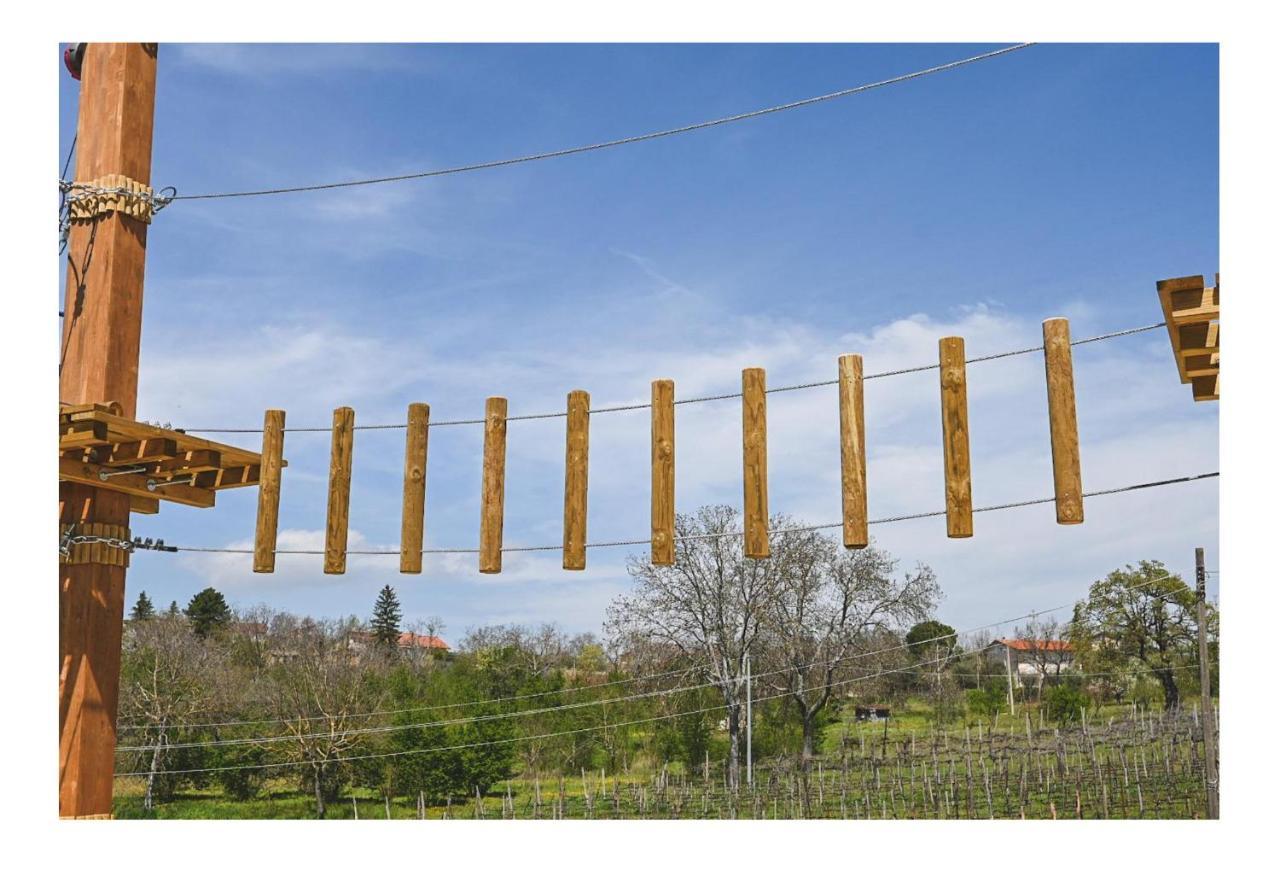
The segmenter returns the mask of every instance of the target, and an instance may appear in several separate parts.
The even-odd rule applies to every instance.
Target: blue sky
[[[939,335],[964,335],[971,356],[1037,344],[1043,318],[1069,315],[1076,338],[1159,321],[1156,279],[1218,270],[1218,48],[1210,45],[1041,45],[981,64],[829,103],[678,137],[510,168],[351,190],[234,200],[175,202],[150,231],[138,416],[188,428],[260,426],[263,408],[286,408],[289,425],[327,426],[334,406],[352,405],[359,423],[402,422],[409,401],[431,402],[433,419],[476,418],[487,395],[507,395],[513,414],[562,409],[569,389],[589,389],[594,406],[646,400],[651,378],[674,377],[678,397],[736,390],[742,366],[764,365],[771,386],[833,377],[838,353],[863,352],[868,372],[935,361]],[[325,182],[477,162],[635,134],[808,97],[979,53],[994,45],[165,46],[160,57],[153,181],[188,194]],[[1051,505],[977,516],[973,539],[948,541],[940,518],[878,527],[876,540],[903,561],[932,564],[947,595],[939,615],[960,629],[1072,600],[1111,568],[1151,557],[1189,573],[1192,547],[1203,544],[1216,565],[1218,493],[1212,482],[1088,500],[1084,526],[1057,527]],[[238,605],[262,604],[317,615],[367,614],[381,584],[397,586],[409,621],[439,614],[454,641],[472,624],[553,620],[570,630],[598,630],[608,600],[627,588],[623,550],[591,550],[588,572],[561,572],[558,553],[507,557],[503,575],[479,576],[473,556],[427,557],[423,575],[398,575],[395,557],[352,558],[346,576],[324,576],[318,557],[280,556],[276,575],[252,575],[247,557],[138,553],[129,572],[129,601],[142,589],[163,605],[213,583]],[[1194,402],[1177,377],[1165,333],[1156,332],[1077,348],[1076,374],[1086,490],[1217,469],[1217,405]],[[1042,360],[1032,355],[969,367],[975,504],[1051,495]],[[867,383],[871,516],[933,510],[943,501],[936,374],[924,373]],[[770,396],[770,506],[811,522],[836,522],[840,510],[834,388]],[[645,537],[648,525],[648,418],[644,411],[592,417],[589,540]],[[509,435],[506,536],[509,545],[555,543],[561,538],[563,421],[512,422]],[[741,499],[739,405],[726,402],[682,407],[677,422],[678,508]],[[481,432],[475,426],[431,429],[427,515],[428,547],[474,547],[478,534]],[[403,432],[357,432],[351,519],[352,546],[397,547]],[[324,523],[328,434],[287,435],[280,545],[319,545]],[[158,516],[133,518],[134,532],[194,546],[245,546],[253,537],[255,491],[223,492],[212,511],[165,505]],[[62,154],[75,130],[76,83],[62,76]],[[256,435],[211,436],[254,448]]]

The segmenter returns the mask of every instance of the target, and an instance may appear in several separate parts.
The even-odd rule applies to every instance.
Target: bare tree
[[[1025,642],[1026,650],[1020,650],[1021,658],[1031,664],[1036,673],[1037,700],[1041,699],[1046,678],[1060,676],[1064,668],[1069,668],[1073,660],[1072,646],[1068,638],[1068,626],[1060,624],[1054,617],[1042,621],[1033,618],[1015,631],[1017,639]]]
[[[306,764],[315,798],[317,817],[324,818],[327,800],[334,798],[340,785],[341,761],[358,746],[359,738],[348,733],[361,723],[359,715],[362,710],[377,709],[381,698],[368,698],[369,672],[385,663],[385,657],[368,656],[362,661],[353,653],[347,640],[348,627],[344,624],[326,625],[305,618],[283,639],[279,660],[270,671],[275,711],[292,740],[285,744],[290,759]]]
[[[801,718],[803,738],[802,766],[806,768],[814,755],[819,715],[832,697],[836,682],[856,671],[856,664],[872,665],[861,669],[872,674],[876,664],[870,660],[875,640],[887,632],[897,632],[932,613],[941,594],[933,571],[924,565],[896,580],[894,574],[897,563],[888,552],[874,547],[846,552],[832,539],[815,531],[795,531],[778,537],[773,546],[779,588],[768,609],[764,684],[793,701]],[[777,527],[796,527],[791,520],[777,519]]]
[[[744,691],[743,678],[747,655],[759,639],[777,588],[778,558],[759,560],[745,558],[738,512],[732,507],[721,505],[700,508],[695,515],[679,515],[676,522],[676,558],[673,566],[656,566],[634,556],[628,561],[628,572],[636,583],[632,594],[618,597],[608,610],[607,631],[613,638],[632,635],[675,648],[700,665],[704,677],[716,686],[726,706],[729,741],[729,787],[737,788]]]

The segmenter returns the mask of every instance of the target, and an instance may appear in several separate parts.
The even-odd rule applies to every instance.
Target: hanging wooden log
[[[674,381],[666,379],[652,381],[651,390],[652,483],[651,488],[651,562],[655,565],[672,565],[675,561],[675,453],[674,448],[675,430]]]
[[[400,572],[418,574],[422,569],[422,551],[424,539],[427,458],[428,452],[429,405],[424,403],[411,403],[408,408],[403,491],[401,538]]]
[[[333,412],[330,473],[326,525],[324,574],[345,574],[354,428],[354,410],[349,407],[340,407]]]
[[[954,538],[970,537],[973,533],[970,457],[968,429],[966,373],[964,339],[959,337],[946,337],[939,340],[939,350],[947,526],[947,536]]]
[[[1043,321],[1043,332],[1049,417],[1057,522],[1061,524],[1077,524],[1083,522],[1082,483],[1073,370],[1073,363],[1068,320],[1064,318],[1054,318]]]
[[[767,457],[765,370],[761,368],[747,368],[742,371],[744,518],[744,535],[745,555],[749,558],[768,558],[770,554],[768,527]]]
[[[285,415],[285,410],[266,410],[264,417],[263,438],[254,552],[253,571],[257,573],[270,573],[274,572],[277,538]]]
[[[838,359],[842,500],[843,516],[843,543],[846,548],[863,548],[869,544],[866,472],[863,384],[863,360],[860,354],[843,354]]]
[[[501,573],[502,563],[506,438],[507,426],[507,399],[503,397],[489,397],[486,401],[482,488],[479,570],[483,573]]]
[[[586,391],[576,390],[568,394],[567,403],[563,563],[564,570],[584,570],[586,565],[586,553],[588,477],[589,421],[590,396]]]

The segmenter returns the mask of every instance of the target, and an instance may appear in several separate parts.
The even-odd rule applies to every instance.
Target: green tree
[[[137,621],[143,621],[152,618],[155,614],[155,610],[153,604],[145,592],[141,591],[135,604],[130,614],[131,619]]]
[[[956,630],[948,625],[935,620],[927,620],[914,624],[904,637],[912,656],[915,660],[945,658],[953,652],[957,644]]]
[[[380,592],[375,603],[372,619],[370,623],[376,644],[390,651],[397,649],[401,632],[400,626],[401,608],[394,589],[389,585],[385,585]]]
[[[1178,576],[1169,572],[1161,562],[1142,560],[1136,569],[1131,564],[1113,572],[1091,586],[1087,599],[1076,604],[1069,632],[1073,645],[1086,671],[1115,671],[1135,664],[1148,671],[1159,683],[1163,692],[1165,709],[1177,708],[1181,696],[1177,676],[1196,662],[1197,644],[1194,591]],[[1210,613],[1210,624],[1216,624],[1216,613]]]
[[[175,599],[172,600],[168,609],[167,614],[170,617],[176,617],[182,614]]]
[[[185,611],[193,631],[198,637],[205,638],[220,630],[230,622],[232,615],[223,595],[211,586],[194,595]]]

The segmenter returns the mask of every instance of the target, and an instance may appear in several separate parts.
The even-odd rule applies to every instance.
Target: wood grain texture
[[[121,565],[59,564],[59,814],[65,817],[103,816],[111,813],[126,569]],[[59,385],[60,400],[72,405],[117,402],[123,415],[135,416],[147,224],[115,213],[89,221],[76,222],[70,229]],[[86,46],[79,95],[75,180],[85,180],[112,172],[150,183],[157,54],[138,44],[94,42]],[[59,485],[62,522],[128,525],[131,495],[69,481]]]
[[[584,570],[586,565],[586,553],[588,486],[589,419],[590,397],[586,391],[576,390],[568,394],[567,403],[563,562],[563,568],[567,570]]]
[[[253,564],[253,572],[258,573],[273,573],[275,566],[275,552],[277,540],[285,419],[285,410],[274,409],[265,411],[264,420]]]
[[[1061,524],[1076,524],[1084,522],[1080,457],[1072,353],[1068,320],[1064,318],[1053,318],[1043,321],[1043,331],[1048,407],[1057,522]]]
[[[422,552],[425,530],[425,509],[429,422],[430,406],[424,403],[411,403],[408,409],[404,466],[400,564],[400,573],[422,573]]]
[[[971,537],[973,532],[970,456],[968,429],[967,392],[964,340],[959,337],[940,338],[939,349],[947,533],[952,538]]]
[[[507,419],[508,399],[501,397],[490,397],[486,401],[482,483],[479,569],[480,573],[500,573],[502,568],[502,557]]]
[[[674,382],[666,378],[652,381],[651,391],[651,563],[655,565],[672,565],[675,561],[675,427]]]
[[[866,476],[866,462],[863,377],[863,360],[860,354],[843,354],[838,359],[838,372],[843,526],[843,545],[847,548],[865,548],[869,542]]]
[[[767,447],[765,370],[761,368],[746,368],[742,372],[743,465],[744,501],[744,554],[749,558],[760,559],[769,557]]]
[[[353,409],[349,407],[341,407],[334,410],[333,417],[324,563],[324,574],[342,574],[346,571],[349,509],[355,417]]]

